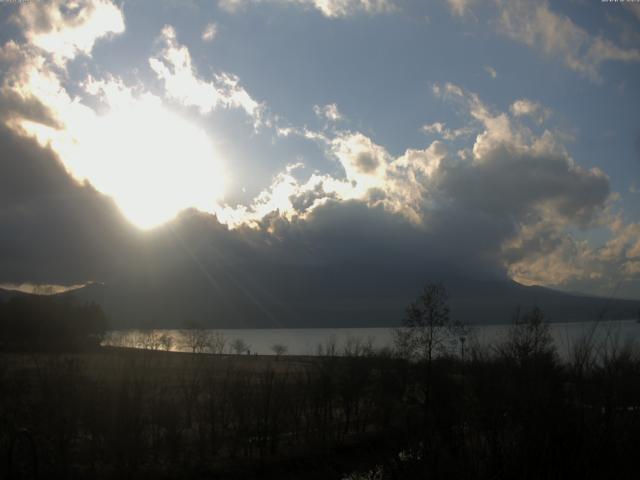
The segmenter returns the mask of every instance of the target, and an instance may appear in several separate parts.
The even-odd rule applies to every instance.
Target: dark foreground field
[[[1,448],[8,465],[2,467],[13,478],[299,478],[341,478],[353,468],[365,468],[375,461],[375,455],[389,448],[366,415],[357,392],[352,399],[333,397],[334,368],[347,363],[345,358],[332,357],[332,370],[328,371],[322,360],[312,358],[197,354],[109,348],[97,352],[64,354],[60,353],[0,353],[0,375],[2,386],[0,401]],[[367,380],[354,372],[354,378],[342,378],[350,390],[362,388]],[[346,417],[339,407],[337,401],[351,410]],[[374,360],[362,358],[358,369]]]
[[[561,364],[544,338],[514,336],[494,349],[468,349],[465,360],[443,357],[427,361],[410,362],[396,356],[366,352],[350,357],[331,355],[313,358],[215,355],[105,349],[90,353],[5,353],[0,356],[0,446],[3,474],[12,478],[203,478],[312,478],[323,479],[454,478],[492,479],[497,478],[637,478],[640,449],[640,362],[635,350],[617,345],[577,345],[570,361]]]

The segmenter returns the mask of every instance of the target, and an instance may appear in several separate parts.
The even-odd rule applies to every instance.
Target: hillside
[[[166,281],[151,285],[124,286],[93,285],[68,293],[83,301],[94,301],[103,307],[112,325],[117,328],[150,327],[177,328],[189,323],[215,328],[277,328],[394,326],[399,324],[407,305],[418,293],[409,289],[405,292],[391,292],[385,295],[380,292],[368,296],[365,292],[345,292],[332,298],[306,299],[295,304],[278,303],[267,295],[250,297],[247,291],[239,291],[228,285],[223,292],[215,291],[197,283],[188,288],[183,284]],[[452,317],[468,324],[493,324],[510,322],[518,307],[526,308],[535,305],[541,308],[550,322],[597,320],[600,316],[605,319],[620,319],[635,318],[640,307],[640,300],[616,300],[565,293],[542,287],[527,287],[514,282],[451,282],[446,285],[449,291]]]

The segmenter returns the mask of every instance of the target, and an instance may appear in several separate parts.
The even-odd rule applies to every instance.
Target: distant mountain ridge
[[[72,297],[81,302],[95,302],[104,309],[112,328],[180,328],[186,325],[199,325],[210,328],[392,327],[400,324],[407,306],[419,293],[419,289],[401,288],[391,292],[374,291],[370,293],[363,289],[339,289],[319,297],[313,297],[313,278],[308,278],[308,285],[298,289],[296,302],[285,303],[269,297],[269,292],[258,296],[254,287],[251,292],[231,281],[215,289],[207,282],[167,277],[151,283],[136,282],[133,278],[115,285],[93,283],[77,289],[55,295],[61,297]],[[510,322],[518,308],[526,309],[535,305],[542,309],[548,322],[586,321],[600,319],[636,319],[640,310],[640,300],[609,299],[590,295],[570,294],[538,286],[525,286],[512,281],[465,281],[449,279],[445,284],[448,291],[452,317],[468,324],[497,324]],[[0,289],[0,300],[5,301],[13,296],[30,294],[12,290]]]
[[[213,328],[393,327],[399,325],[407,306],[417,295],[419,291],[408,294],[346,296],[331,299],[321,298],[289,305],[262,304],[258,301],[252,302],[228,291],[226,301],[206,289],[164,285],[138,285],[137,289],[126,285],[115,286],[91,284],[85,287],[58,295],[72,296],[83,302],[95,302],[102,306],[113,328],[181,328],[187,324]],[[524,286],[514,282],[458,282],[447,286],[452,317],[468,324],[497,324],[510,322],[518,308],[526,309],[535,305],[542,309],[548,322],[586,321],[600,319],[635,319],[640,309],[640,301],[602,298],[594,296],[569,294],[539,286]],[[0,298],[22,293],[3,291]]]

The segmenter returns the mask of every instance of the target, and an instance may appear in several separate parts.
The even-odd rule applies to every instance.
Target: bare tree
[[[439,284],[427,284],[418,299],[411,303],[407,309],[406,315],[402,322],[402,328],[395,329],[395,339],[396,347],[402,356],[408,359],[415,359],[421,362],[420,374],[421,378],[424,432],[428,432],[431,412],[432,382],[432,364],[435,355],[448,352],[451,346],[461,338],[460,331],[463,325],[451,319],[448,303],[448,295],[443,285]]]
[[[278,358],[286,354],[288,350],[287,346],[283,344],[275,344],[271,346],[272,353],[273,352],[276,356]]]
[[[533,307],[530,311],[521,312],[520,309],[516,310],[513,323],[508,332],[506,340],[502,344],[497,347],[497,352],[503,357],[515,362],[520,365],[532,359],[552,358],[556,352],[551,333],[549,324],[544,321],[544,315],[541,309],[537,307]]]
[[[369,356],[374,353],[374,346],[373,348],[374,339],[371,335],[365,339],[351,335],[348,335],[343,350],[343,356],[348,357],[354,357]]]
[[[174,344],[174,340],[172,336],[166,333],[164,333],[160,336],[159,340],[160,344],[161,344],[163,349],[168,352],[172,350]]]
[[[447,352],[452,344],[459,340],[464,329],[462,324],[451,319],[448,303],[448,295],[444,287],[440,284],[430,284],[425,286],[422,293],[417,300],[411,303],[407,309],[406,315],[402,322],[402,327],[394,331],[396,347],[403,357],[426,361],[429,366],[435,354]]]
[[[338,355],[337,345],[337,341],[336,336],[332,334],[325,340],[324,345],[321,341],[317,346],[317,355],[320,356],[334,357]]]
[[[191,349],[192,353],[200,353],[204,352],[207,348],[208,344],[208,334],[206,330],[197,328],[198,329],[187,329],[182,331],[182,334],[185,346],[190,349]]]
[[[126,335],[122,332],[118,331],[112,331],[106,333],[104,341],[104,346],[117,347],[127,347],[126,338],[125,340]]]
[[[139,331],[136,337],[136,347],[141,348],[147,350],[159,350],[161,344],[159,335],[155,331],[152,330],[148,331]]]
[[[221,332],[210,332],[209,337],[207,342],[208,346],[210,352],[216,354],[221,354],[223,353],[228,340]]]
[[[248,351],[249,347],[241,338],[237,338],[232,342],[231,347],[234,352],[239,355]]]

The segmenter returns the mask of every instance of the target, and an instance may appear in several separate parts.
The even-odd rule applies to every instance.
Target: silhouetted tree
[[[174,344],[174,340],[172,336],[166,333],[164,333],[159,337],[159,341],[162,347],[165,351],[171,351],[172,348]]]
[[[271,346],[272,353],[273,352],[276,356],[277,358],[281,357],[281,356],[286,354],[288,350],[287,346],[283,344],[275,344]]]
[[[227,343],[227,338],[220,332],[209,332],[208,338],[207,340],[208,350],[212,353],[216,354],[220,354],[224,353],[224,350]]]
[[[208,332],[206,330],[199,328],[193,328],[189,329],[183,330],[182,334],[184,341],[185,346],[190,349],[194,353],[202,353],[208,348],[209,338]]]
[[[106,316],[100,306],[94,303],[81,304],[71,297],[26,295],[12,298],[5,303],[0,302],[0,347],[24,350],[76,350],[98,347],[103,339],[107,328]]]
[[[241,354],[246,352],[247,351],[249,347],[248,346],[243,339],[237,338],[232,342],[231,347],[233,351],[237,354]]]
[[[409,305],[401,328],[395,331],[395,338],[396,346],[401,355],[409,359],[417,359],[418,363],[422,398],[423,422],[423,435],[428,434],[431,412],[431,403],[433,384],[432,368],[434,357],[438,354],[446,353],[451,342],[455,342],[459,338],[458,333],[461,325],[451,319],[448,303],[448,295],[443,285],[439,284],[430,284],[425,286],[419,297]],[[426,436],[424,446],[428,448]]]
[[[544,321],[544,315],[541,309],[536,306],[529,311],[521,312],[519,308],[515,313],[513,323],[508,332],[506,341],[497,347],[499,354],[521,365],[531,360],[547,358],[548,359],[554,356],[556,351],[551,333],[549,324]]]
[[[448,304],[448,295],[443,285],[439,284],[430,284],[425,286],[421,294],[416,301],[412,302],[407,309],[405,317],[402,322],[402,327],[394,331],[396,347],[403,356],[425,361],[430,365],[435,355],[447,352],[451,343],[457,341],[463,326],[458,322],[453,321],[450,316],[450,310]]]

